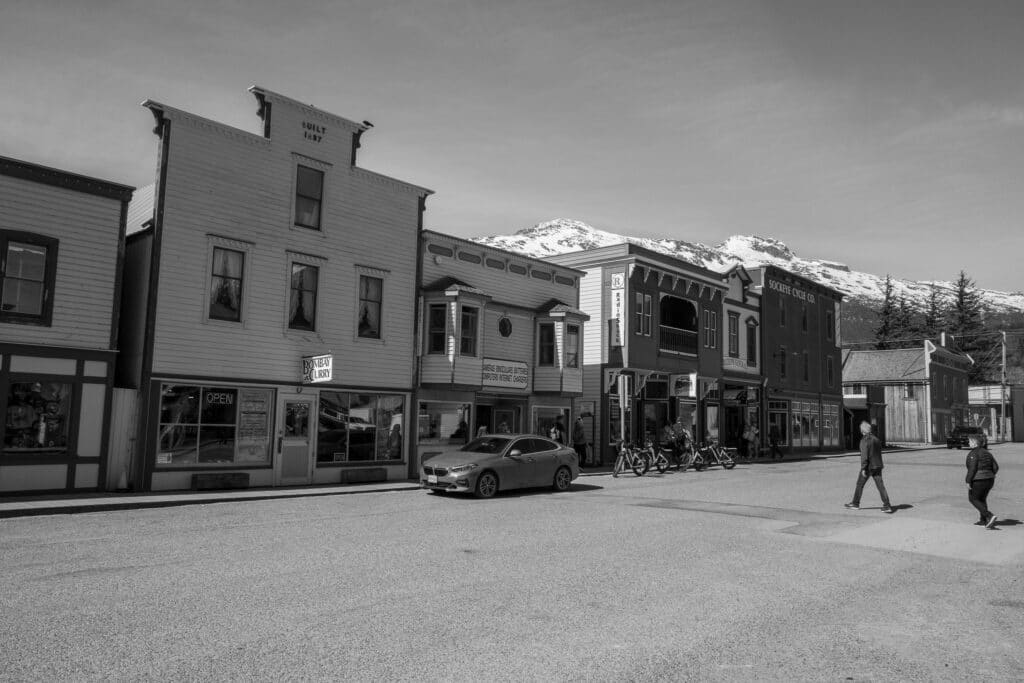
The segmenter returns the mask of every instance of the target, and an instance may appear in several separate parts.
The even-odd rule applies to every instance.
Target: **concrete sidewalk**
[[[173,491],[153,493],[114,493],[102,492],[82,494],[58,494],[42,496],[0,496],[0,518],[79,513],[178,506],[226,502],[304,497],[420,490],[417,480],[400,481],[360,484],[205,491]],[[779,461],[762,458],[744,464],[752,464],[858,456],[858,451],[789,455]],[[583,477],[610,475],[612,464],[585,467],[580,471]],[[933,445],[887,449],[885,453],[946,447]]]

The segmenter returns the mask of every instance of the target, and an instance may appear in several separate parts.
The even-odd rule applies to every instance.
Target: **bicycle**
[[[681,451],[676,456],[676,463],[677,471],[684,472],[691,467],[697,471],[703,471],[707,466],[707,461],[704,455],[688,441]]]
[[[643,456],[648,460],[648,470],[652,467],[662,474],[666,472],[671,466],[670,460],[665,453],[665,449],[659,445],[656,449],[651,441],[647,441],[644,448],[641,452]]]
[[[720,446],[716,440],[711,440],[698,448],[698,452],[705,458],[708,465],[717,464],[721,465],[724,469],[729,470],[733,469],[737,464],[735,460],[726,448]]]
[[[627,466],[633,471],[636,476],[641,476],[647,472],[649,468],[649,463],[647,459],[641,455],[641,449],[635,446],[628,445],[623,442],[620,442],[618,454],[612,472],[613,477],[617,477]]]

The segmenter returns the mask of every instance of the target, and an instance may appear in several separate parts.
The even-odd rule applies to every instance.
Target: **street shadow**
[[[1010,518],[998,518],[993,526],[995,528],[1006,526],[1014,526],[1022,524],[1021,520]]]
[[[895,504],[891,505],[891,509],[895,512],[900,510],[909,509],[913,509],[914,506],[910,504]]]

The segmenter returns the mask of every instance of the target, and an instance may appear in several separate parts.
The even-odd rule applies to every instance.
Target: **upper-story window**
[[[827,340],[832,341],[835,335],[835,327],[834,312],[830,310],[825,310],[825,334]]]
[[[730,357],[739,358],[739,314],[735,312],[728,312],[728,353]]]
[[[781,327],[785,327],[787,323],[786,316],[786,309],[785,300],[779,296],[778,300],[779,306],[779,319]]]
[[[698,350],[699,321],[696,307],[692,302],[672,296],[663,295],[659,304],[659,348],[663,350],[692,354],[696,354]]]
[[[808,351],[804,351],[802,355],[803,363],[803,381],[808,383],[810,375],[810,368],[809,355]]]
[[[0,322],[51,325],[58,242],[56,239],[29,233],[0,230],[0,280],[2,287],[0,310]]]
[[[757,366],[758,349],[757,336],[757,323],[752,320],[748,320],[746,327],[746,357],[747,365],[752,367]]]
[[[826,382],[828,387],[833,387],[835,380],[834,364],[834,360],[832,356],[826,356]]]
[[[359,275],[359,307],[357,332],[359,337],[375,339],[381,339],[381,323],[383,288],[383,278]]]
[[[807,304],[801,304],[801,331],[807,333],[809,328],[808,317],[808,309]]]
[[[208,315],[209,319],[237,322],[241,321],[245,253],[241,251],[219,247],[213,247],[209,306]]]
[[[319,268],[311,265],[293,262],[291,266],[289,313],[289,328],[303,330],[314,330],[316,325],[316,314]]]
[[[778,371],[780,379],[785,379],[787,376],[787,361],[788,351],[785,346],[780,346],[778,353]]]
[[[638,292],[635,295],[635,335],[651,336],[652,330],[652,295]]]
[[[460,354],[466,356],[477,356],[477,350],[479,309],[477,307],[467,306],[462,306],[461,312],[460,339]]]
[[[567,324],[565,330],[565,367],[570,368],[579,368],[579,348],[580,326],[572,324]]]
[[[717,312],[704,309],[704,345],[708,348],[717,348],[717,334],[718,330],[717,323]]]
[[[543,322],[538,324],[538,357],[537,361],[539,366],[550,367],[555,366],[555,352],[556,348],[555,339],[555,328],[554,323],[548,322]]]
[[[428,308],[427,354],[443,354],[447,353],[447,316],[448,304],[430,304]]]
[[[316,230],[321,230],[321,210],[322,204],[324,175],[323,171],[298,164],[296,174],[295,216],[294,221],[295,225]]]

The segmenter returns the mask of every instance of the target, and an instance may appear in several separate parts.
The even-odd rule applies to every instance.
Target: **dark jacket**
[[[881,441],[870,432],[862,437],[860,444],[861,466],[861,470],[881,470],[883,466]]]
[[[966,478],[966,483],[971,484],[974,480],[994,479],[999,467],[993,455],[986,449],[982,447],[978,447],[971,450],[968,454],[966,460],[967,473]]]

